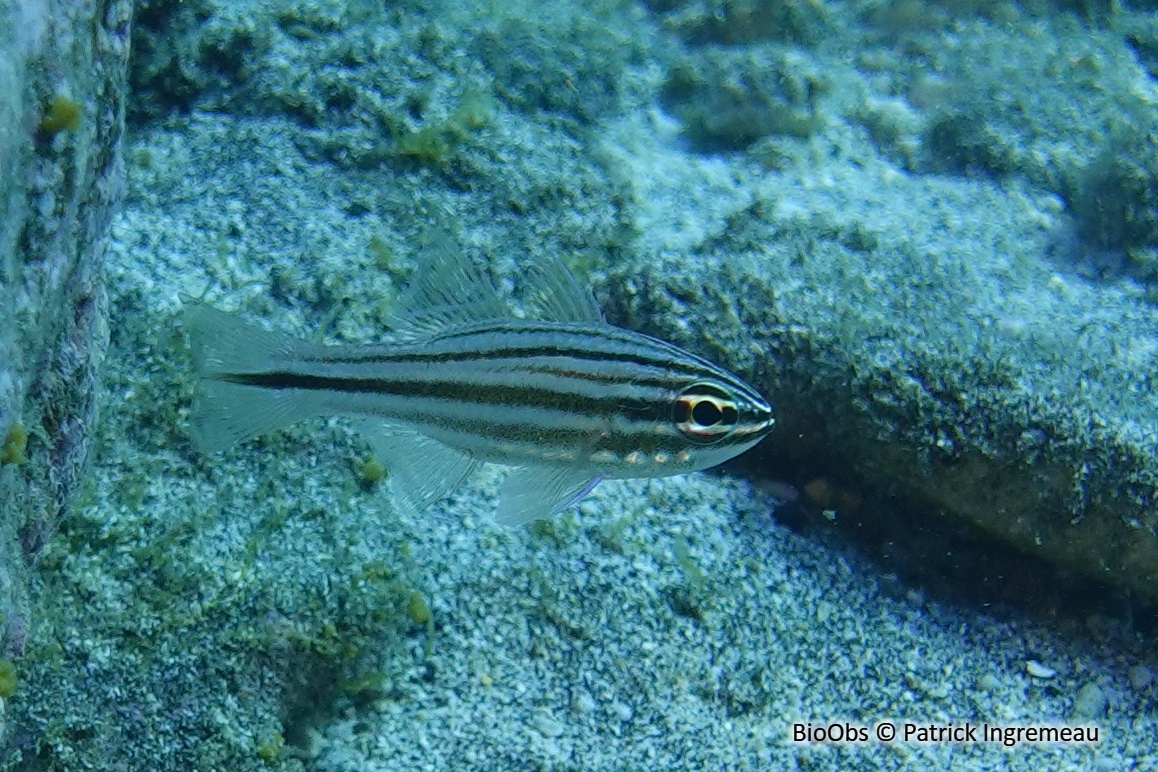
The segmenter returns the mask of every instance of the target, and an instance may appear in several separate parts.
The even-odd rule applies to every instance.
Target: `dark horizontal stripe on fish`
[[[552,451],[596,452],[607,451],[623,456],[637,450],[648,454],[665,453],[673,458],[688,447],[687,441],[668,421],[647,417],[634,419],[621,413],[612,420],[605,416],[577,415],[571,411],[505,406],[485,411],[464,409],[462,402],[419,398],[408,403],[405,410],[379,415],[435,437],[453,446],[468,449],[482,445],[500,443],[524,446],[524,453],[542,456]],[[734,444],[730,434],[714,445],[718,448]]]
[[[451,369],[461,373],[484,371],[491,375],[502,372],[543,374],[548,376],[572,378],[596,384],[616,384],[629,382],[642,387],[680,389],[692,382],[710,376],[726,386],[757,400],[760,396],[733,375],[710,364],[682,358],[606,357],[597,352],[538,347],[525,349],[497,349],[482,357],[475,352],[404,352],[375,350],[350,352],[335,356],[312,355],[302,358],[302,369],[315,376],[360,380],[379,377],[377,373],[361,372],[372,367],[396,367],[389,380],[427,380],[431,379],[429,368]]]
[[[583,361],[620,362],[667,370],[676,369],[689,374],[699,371],[687,367],[707,368],[732,382],[727,373],[704,359],[659,340],[610,327],[590,329],[556,325],[511,327],[507,326],[485,327],[438,337],[423,343],[422,347],[409,350],[396,348],[363,350],[334,356],[313,352],[302,361],[325,364],[439,363],[449,361],[465,362],[498,359],[517,359],[537,356],[570,357]],[[463,344],[461,348],[456,347],[446,349],[439,347],[451,341]],[[651,349],[662,352],[662,356],[654,355]]]
[[[482,362],[443,361],[421,365],[410,363],[380,363],[352,365],[333,363],[314,363],[293,371],[298,375],[354,382],[387,381],[395,385],[391,393],[408,392],[407,384],[456,383],[465,389],[475,389],[494,384],[570,393],[577,399],[627,398],[642,393],[662,394],[667,401],[694,380],[704,380],[701,376],[600,361],[595,368],[588,362],[546,357],[505,361],[489,360]]]
[[[632,420],[622,417],[614,423],[593,416],[577,417],[573,415],[559,416],[567,420],[549,424],[530,416],[513,414],[505,416],[452,413],[421,413],[409,416],[405,423],[440,437],[454,446],[469,448],[483,438],[489,443],[498,442],[520,445],[541,451],[584,450],[588,452],[609,451],[622,455],[638,450],[649,452],[665,452],[672,456],[687,447],[686,441],[675,432],[656,432],[657,422],[648,419]]]
[[[219,374],[216,379],[233,383],[277,390],[329,391],[352,394],[406,398],[431,398],[477,406],[496,405],[563,409],[576,414],[603,415],[647,416],[649,420],[657,420],[667,411],[671,393],[671,389],[658,389],[649,396],[629,397],[620,394],[593,396],[564,390],[500,384],[481,384],[458,380],[402,380],[321,376],[281,371],[264,373]]]
[[[578,351],[536,348],[532,349],[508,349],[481,355],[471,352],[454,353],[442,352],[419,354],[400,354],[382,353],[369,356],[308,358],[302,360],[303,364],[336,366],[347,365],[357,366],[390,365],[448,365],[484,362],[494,369],[500,369],[503,364],[514,366],[539,358],[551,360],[568,358],[580,363],[596,363],[603,368],[575,368],[576,373],[588,380],[608,380],[616,377],[615,373],[624,365],[637,368],[641,377],[650,372],[652,379],[665,375],[676,374],[684,378],[695,377],[703,372],[679,366],[683,363],[672,360],[659,360],[645,361],[638,357],[612,357],[600,352]]]
[[[471,438],[481,437],[533,445],[546,443],[567,449],[586,447],[590,450],[608,450],[623,455],[635,450],[673,455],[688,447],[686,438],[671,424],[665,407],[650,414],[631,415],[621,410],[613,416],[596,413],[580,413],[565,408],[529,407],[522,405],[496,405],[480,411],[460,401],[419,397],[409,397],[404,408],[392,417],[413,426],[439,432],[453,432],[457,438],[453,444],[468,445]],[[763,431],[767,425],[762,421],[753,425],[736,424],[731,432],[712,444],[717,448],[746,443],[754,431]]]

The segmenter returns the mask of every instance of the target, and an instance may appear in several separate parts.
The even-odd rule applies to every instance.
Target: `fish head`
[[[724,377],[702,377],[687,385],[674,397],[670,418],[671,424],[686,444],[686,457],[693,469],[703,469],[716,465],[742,453],[758,443],[774,426],[773,408],[758,391],[731,374],[721,373]]]

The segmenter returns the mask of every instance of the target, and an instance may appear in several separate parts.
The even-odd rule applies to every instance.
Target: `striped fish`
[[[556,260],[528,270],[522,280],[526,318],[516,318],[484,273],[452,247],[430,247],[413,282],[399,303],[391,344],[364,346],[326,346],[255,328],[203,303],[186,301],[184,315],[198,376],[190,433],[196,449],[209,453],[311,416],[352,414],[389,472],[392,491],[402,505],[419,510],[450,493],[483,462],[511,466],[502,486],[497,518],[509,525],[550,516],[582,497],[603,478],[655,477],[696,471],[721,463],[758,443],[773,425],[772,409],[758,392],[735,375],[672,344],[606,324],[594,300]]]

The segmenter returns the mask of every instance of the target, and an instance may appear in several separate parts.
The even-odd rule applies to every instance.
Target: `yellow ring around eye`
[[[720,439],[731,432],[736,422],[737,407],[734,401],[715,395],[699,393],[692,393],[688,390],[677,398],[673,413],[677,429],[690,439],[702,442],[710,442]],[[701,423],[696,417],[697,408],[702,412],[705,404],[710,406],[717,418],[712,423]]]

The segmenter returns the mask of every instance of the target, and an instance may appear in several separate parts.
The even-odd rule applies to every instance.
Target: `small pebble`
[[[538,710],[532,717],[530,721],[531,726],[546,738],[556,738],[563,734],[564,729],[563,725],[544,710]]]
[[[991,693],[996,691],[1000,686],[1000,682],[998,678],[992,674],[984,674],[977,680],[977,689]]]
[[[1057,674],[1056,670],[1045,665],[1035,660],[1029,660],[1026,664],[1026,671],[1031,677],[1043,679],[1053,678]]]
[[[1154,680],[1154,674],[1148,667],[1137,665],[1129,668],[1127,672],[1127,677],[1131,686],[1135,689],[1140,690],[1144,689],[1152,684]]]
[[[1076,717],[1089,719],[1098,717],[1104,713],[1107,703],[1106,693],[1095,683],[1088,683],[1079,690],[1073,706],[1073,713]]]
[[[612,713],[621,721],[625,722],[630,720],[633,716],[633,711],[631,707],[620,702],[615,702],[610,707]]]
[[[571,705],[572,709],[576,714],[583,715],[592,713],[596,709],[596,704],[593,698],[585,691],[579,691],[573,696]]]

